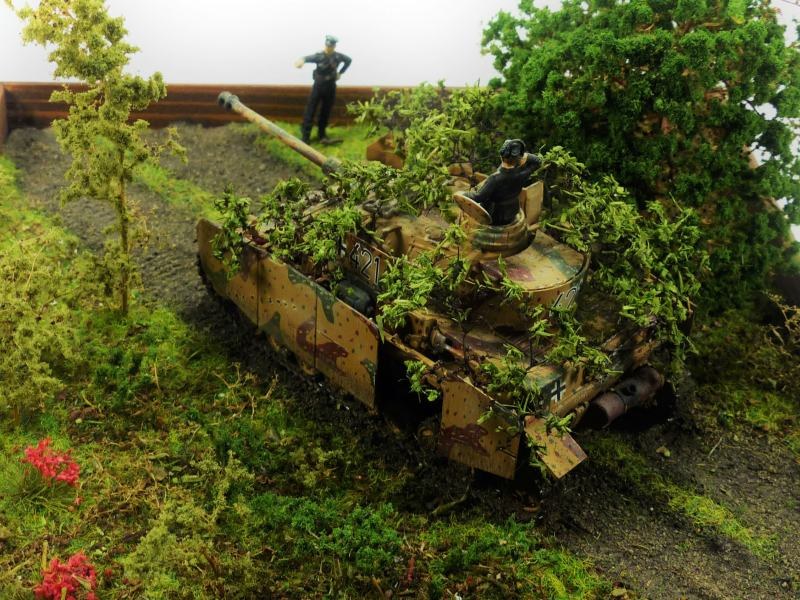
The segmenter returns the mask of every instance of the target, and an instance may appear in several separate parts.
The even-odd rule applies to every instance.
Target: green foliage
[[[215,199],[214,206],[216,211],[220,214],[221,222],[221,231],[212,239],[212,254],[223,263],[227,275],[229,279],[233,277],[239,269],[241,256],[244,242],[243,235],[250,222],[250,215],[249,210],[251,202],[250,198],[237,196],[229,186],[220,198]]]
[[[498,269],[502,275],[499,284],[500,291],[503,293],[506,302],[520,302],[523,300],[524,288],[519,284],[513,281],[508,275],[505,262],[502,256],[498,256],[497,261]],[[485,275],[488,285],[492,286],[493,282],[489,280],[488,275]]]
[[[17,422],[40,411],[48,400],[61,389],[60,375],[68,369],[77,347],[73,329],[75,311],[79,309],[93,289],[91,282],[84,279],[92,264],[83,256],[76,256],[76,239],[48,228],[45,219],[37,215],[22,212],[23,201],[16,187],[16,172],[14,166],[7,158],[0,156],[0,219],[5,224],[0,237],[0,347],[4,348],[0,356],[0,412]]]
[[[338,260],[340,250],[343,246],[347,233],[356,233],[363,219],[363,212],[351,202],[346,202],[321,213],[311,221],[303,234],[300,251],[307,255],[315,266],[324,266]]]
[[[413,261],[402,255],[387,265],[387,269],[381,279],[381,291],[378,297],[380,312],[376,320],[381,329],[387,328],[391,330],[401,327],[405,322],[406,317],[410,312],[426,307],[435,288],[444,278],[444,271],[435,265],[432,255],[428,253],[422,253]]]
[[[302,222],[305,202],[309,189],[308,185],[299,179],[294,178],[280,181],[271,192],[261,199],[261,209],[257,221],[257,227],[259,234],[264,236],[271,253],[276,257],[282,259],[291,259],[296,257],[302,237]]]
[[[544,346],[548,338],[554,335],[549,329],[549,321],[546,317],[548,310],[542,305],[538,305],[531,308],[526,306],[525,309],[526,318],[530,324],[528,327],[527,332],[531,347],[531,353]]]
[[[453,91],[424,84],[411,90],[395,91],[379,94],[372,100],[348,108],[357,115],[356,122],[368,125],[372,134],[381,131],[390,133],[396,152],[404,161],[402,168],[396,169],[380,164],[361,164],[346,160],[334,177],[344,196],[358,202],[369,198],[381,203],[391,200],[400,211],[414,213],[434,207],[447,207],[450,203],[450,192],[446,187],[449,177],[447,165],[466,162],[480,163],[490,156],[493,164],[496,151],[494,133],[497,111],[494,94],[490,90],[476,86]]]
[[[424,378],[430,373],[428,368],[423,362],[415,360],[405,360],[406,373],[410,386],[411,391],[426,398],[430,402],[436,401],[440,397],[441,393],[438,389],[426,385]]]
[[[644,328],[656,322],[656,337],[670,344],[680,364],[688,339],[681,328],[691,314],[694,300],[700,292],[700,278],[708,263],[707,254],[698,246],[701,235],[697,214],[672,202],[671,214],[661,202],[650,202],[643,214],[638,211],[634,199],[609,175],[596,182],[587,181],[583,166],[561,148],[555,148],[543,155],[543,166],[554,203],[553,213],[543,222],[567,243],[584,253],[594,251],[594,270],[591,276],[593,284],[599,285],[619,301],[623,317]],[[560,311],[562,327],[568,332],[577,333],[577,326],[565,311]],[[601,368],[605,360],[595,353],[585,363],[592,368]],[[573,342],[568,345],[582,346],[586,340],[573,336]],[[566,345],[563,349],[563,358],[567,358],[572,350]]]
[[[281,557],[281,562],[304,560],[308,556],[335,558],[354,566],[359,573],[368,576],[379,575],[393,566],[401,548],[401,539],[394,524],[399,518],[390,504],[381,504],[374,508],[363,506],[351,506],[334,497],[327,497],[318,502],[302,498],[293,498],[266,493],[254,498],[250,506],[252,513],[251,527],[257,530],[263,530],[269,539],[277,533],[282,533],[288,557]]]
[[[379,93],[369,101],[363,102],[358,102],[348,105],[348,112],[356,116],[356,122],[365,124],[368,128],[368,135],[372,136],[389,131],[400,135],[424,114],[442,110],[450,96],[450,91],[445,88],[442,81],[435,85],[424,83],[414,88]]]
[[[128,578],[144,588],[144,598],[190,598],[243,597],[257,592],[262,584],[256,574],[255,566],[249,554],[220,541],[228,522],[237,526],[241,521],[250,518],[249,508],[239,498],[251,488],[252,476],[231,455],[224,468],[208,457],[196,464],[200,471],[200,482],[205,481],[209,490],[208,507],[202,506],[192,497],[181,497],[169,500],[164,504],[150,529],[133,550],[120,561]]]
[[[489,377],[489,381],[486,387],[487,391],[502,400],[493,404],[500,404],[504,408],[511,408],[517,417],[527,414],[539,412],[544,408],[541,390],[534,381],[529,378],[523,353],[519,350],[511,346],[506,346],[506,355],[498,363],[487,361],[482,364],[481,368]],[[493,405],[487,413],[480,418],[484,421],[497,412],[496,407]]]
[[[570,424],[575,414],[570,413],[564,417],[558,417],[557,415],[549,414],[545,419],[545,427],[547,432],[555,431],[557,435],[562,436],[571,433]]]
[[[501,101],[510,131],[538,144],[568,147],[594,174],[613,174],[622,185],[631,190],[640,208],[653,212],[644,202],[655,197],[670,207],[669,195],[701,213],[701,243],[709,249],[712,277],[703,290],[709,306],[727,305],[764,286],[768,273],[784,261],[782,245],[790,239],[787,220],[797,223],[800,216],[800,160],[790,148],[800,111],[800,47],[785,43],[783,30],[770,3],[751,0],[718,3],[644,0],[635,2],[567,0],[557,12],[534,7],[533,2],[521,2],[518,15],[500,12],[485,31],[483,42],[503,77],[499,82]],[[786,215],[763,202],[767,198],[787,198]],[[763,151],[763,163],[751,169],[747,148]],[[760,106],[767,104],[775,108],[774,118]]]
[[[239,261],[245,241],[243,235],[248,232],[277,258],[301,264],[307,259],[316,268],[321,271],[337,260],[347,234],[357,232],[363,219],[363,213],[352,201],[346,200],[313,215],[306,214],[306,210],[313,202],[321,200],[320,195],[309,191],[308,184],[295,177],[278,183],[271,193],[264,195],[260,200],[261,209],[257,215],[251,216],[249,211],[251,203],[250,198],[239,198],[229,189],[215,203],[215,208],[222,216],[222,229],[212,242],[214,256],[223,262],[230,278],[239,270]]]
[[[151,103],[165,97],[166,91],[161,75],[157,73],[147,80],[123,73],[130,56],[138,49],[124,41],[126,33],[122,18],[110,18],[102,0],[75,0],[67,4],[59,0],[44,0],[35,8],[25,7],[17,12],[26,23],[23,33],[23,40],[52,48],[48,57],[55,65],[54,76],[83,81],[89,86],[86,91],[74,91],[66,88],[52,93],[51,102],[65,102],[69,107],[69,118],[52,122],[61,147],[72,154],[73,161],[66,175],[69,185],[61,192],[64,201],[87,197],[108,201],[116,210],[118,240],[106,242],[105,259],[102,264],[114,282],[115,291],[120,295],[123,315],[128,311],[133,265],[130,258],[131,251],[143,237],[144,226],[126,193],[126,186],[132,181],[134,169],[144,162],[156,159],[166,149],[180,152],[172,130],[165,144],[149,145],[141,137],[149,125],[144,120],[128,123],[132,111],[143,110]]]
[[[432,162],[439,165],[467,162],[480,164],[488,159],[490,165],[494,166],[496,159],[496,150],[501,134],[496,131],[500,113],[495,94],[491,90],[476,85],[458,89],[446,89],[441,81],[437,86],[425,83],[411,89],[380,92],[370,100],[349,105],[347,110],[356,115],[356,122],[367,124],[370,134],[389,133],[399,155],[414,168],[425,162]]]
[[[575,316],[574,305],[570,307],[554,306],[550,308],[550,318],[558,324],[558,331],[554,345],[547,352],[544,358],[545,362],[561,365],[567,365],[573,368],[583,368],[587,377],[600,378],[609,372],[611,365],[610,357],[600,349],[590,343],[580,332],[581,327]]]
[[[611,585],[594,573],[590,564],[575,558],[560,550],[546,546],[539,532],[532,524],[517,523],[513,518],[497,524],[476,519],[465,522],[437,522],[422,537],[429,555],[429,595],[433,598],[446,598],[455,592],[453,581],[475,580],[474,597],[498,598],[511,596],[531,598],[599,598],[610,597]],[[478,583],[484,578],[492,583]]]
[[[411,260],[405,255],[401,255],[389,263],[381,279],[381,288],[378,298],[380,313],[376,319],[380,328],[396,329],[404,325],[407,314],[433,303],[443,309],[458,322],[464,321],[470,310],[462,308],[463,303],[459,297],[459,290],[469,275],[469,263],[460,257],[460,245],[466,240],[466,234],[458,224],[452,224],[443,233],[442,239],[433,248],[420,253]],[[457,253],[451,256],[446,265],[441,266],[447,255],[447,249],[456,248]]]
[[[431,162],[420,163],[413,167],[408,166],[398,169],[376,162],[346,162],[330,177],[337,185],[336,194],[350,201],[358,203],[368,200],[375,203],[378,208],[392,207],[402,212],[414,214],[435,206],[441,206],[449,200],[449,194],[445,187],[449,177],[447,170],[443,165]]]

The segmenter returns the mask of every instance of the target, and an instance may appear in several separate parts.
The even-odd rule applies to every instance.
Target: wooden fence
[[[6,94],[4,85],[0,85],[0,148],[1,150],[8,134],[8,123],[6,103]]]
[[[216,99],[220,91],[227,90],[237,95],[249,107],[268,118],[281,121],[301,122],[304,108],[311,86],[289,85],[237,85],[219,84],[185,85],[168,85],[168,96],[163,100],[150,106],[146,111],[132,114],[132,118],[142,118],[150,122],[153,127],[162,127],[174,122],[185,121],[214,126],[244,120],[240,116],[226,111],[217,105]],[[67,107],[62,103],[52,103],[48,100],[54,90],[61,89],[62,85],[53,83],[0,83],[0,148],[5,141],[9,132],[15,128],[24,127],[46,128],[53,120],[67,116]],[[331,117],[333,124],[351,123],[352,119],[346,112],[346,104],[356,101],[365,101],[373,96],[376,88],[340,86],[337,91],[337,98]],[[70,84],[71,89],[86,89],[79,84]]]

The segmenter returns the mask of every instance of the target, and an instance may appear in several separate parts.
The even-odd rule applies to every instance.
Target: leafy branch
[[[430,402],[434,402],[441,396],[441,392],[437,389],[426,384],[424,379],[432,372],[422,361],[414,360],[408,360],[404,362],[406,369],[407,377],[410,383],[410,388],[412,392],[424,397]]]
[[[221,218],[221,230],[212,240],[212,250],[213,256],[222,262],[228,279],[232,278],[240,268],[240,260],[244,242],[243,236],[249,222],[250,215],[249,210],[251,199],[247,197],[238,197],[230,187],[226,187],[222,196],[214,200],[214,205]]]
[[[698,244],[701,237],[697,213],[672,202],[671,214],[663,203],[654,201],[647,204],[647,210],[641,214],[627,191],[609,175],[593,183],[582,177],[583,165],[559,148],[545,154],[542,169],[551,170],[557,165],[562,174],[551,182],[548,191],[558,204],[543,226],[552,231],[566,243],[584,253],[594,251],[594,267],[593,280],[620,302],[622,317],[641,327],[656,325],[656,337],[672,346],[675,352],[676,368],[682,361],[689,342],[682,326],[692,313],[693,301],[700,292],[700,277],[708,268],[708,254]],[[599,368],[601,360],[597,356],[589,358],[588,364]],[[569,322],[561,320],[568,330],[578,331]]]

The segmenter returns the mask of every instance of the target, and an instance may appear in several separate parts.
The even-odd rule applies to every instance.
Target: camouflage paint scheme
[[[221,262],[213,256],[211,241],[220,228],[204,219],[198,223],[197,230],[201,266],[218,294],[233,301],[253,324],[279,346],[289,349],[306,368],[319,370],[331,381],[372,409],[375,405],[375,378],[380,336],[375,324],[288,264],[274,259],[261,249],[247,246],[242,257],[242,270],[228,280]]]
[[[454,378],[443,382],[441,390],[443,394],[442,421],[440,429],[438,446],[439,452],[448,458],[512,480],[515,476],[520,437],[516,429],[511,434],[506,428],[506,423],[494,417],[478,424],[480,417],[491,407],[492,399],[480,389],[460,378]]]
[[[203,219],[197,225],[200,265],[217,294],[232,301],[276,346],[292,351],[306,370],[319,370],[332,382],[375,411],[378,393],[389,395],[400,382],[382,379],[380,373],[398,372],[383,362],[421,361],[428,369],[424,382],[440,391],[438,451],[450,459],[504,477],[513,479],[523,466],[519,443],[526,441],[553,475],[560,478],[586,458],[571,436],[548,432],[543,418],[533,414],[513,417],[502,410],[503,402],[478,387],[482,362],[500,363],[510,344],[527,353],[526,322],[512,303],[503,303],[499,294],[477,300],[463,329],[433,306],[409,313],[405,327],[380,334],[369,309],[362,314],[315,281],[306,265],[291,265],[271,257],[256,235],[243,231],[244,252],[241,271],[228,281],[219,260],[214,257],[210,245],[220,227]],[[506,276],[522,289],[524,301],[530,306],[568,306],[575,302],[587,276],[589,258],[540,231],[537,222],[542,206],[543,185],[539,181],[520,192],[520,216],[509,226],[497,227],[480,223],[480,214],[461,199],[446,215],[432,209],[418,216],[363,208],[362,231],[345,239],[338,266],[373,301],[380,290],[380,279],[390,261],[402,255],[412,258],[439,245],[454,218],[469,236],[464,245],[445,249],[441,267],[457,256],[469,264],[469,277],[458,292],[468,299],[479,281],[500,282],[504,274],[498,257],[503,257]],[[610,355],[616,371],[600,380],[589,380],[580,368],[546,364],[537,356],[526,373],[529,383],[543,391],[543,411],[561,417],[574,413],[576,424],[592,401],[637,367],[646,364],[659,343],[653,340],[652,327],[629,326],[619,331],[615,314],[600,320],[601,348]],[[276,134],[272,123],[249,110],[234,97],[223,92],[220,102],[290,145],[325,170],[336,169],[335,163],[282,130]],[[456,195],[486,178],[466,164],[452,165],[450,190]],[[386,137],[369,148],[368,156],[395,167],[402,167],[402,159],[393,152],[392,140]],[[330,205],[322,202],[309,205],[305,214],[308,219]],[[482,418],[490,407],[494,410],[488,420]]]
[[[515,337],[499,337],[494,329],[476,323],[466,334],[449,318],[430,309],[409,314],[411,333],[403,336],[385,331],[383,342],[376,324],[292,266],[272,258],[253,242],[246,247],[240,272],[227,281],[221,262],[212,256],[211,241],[220,228],[204,219],[198,223],[201,265],[218,294],[233,301],[248,318],[277,345],[290,350],[304,366],[323,372],[327,379],[360,400],[371,410],[376,410],[376,382],[381,344],[392,345],[402,360],[419,360],[444,374],[442,378],[429,378],[429,384],[440,389],[442,398],[437,450],[449,459],[510,479],[517,471],[522,426],[494,417],[483,423],[477,422],[494,400],[466,377],[459,361],[432,360],[430,340],[435,332],[443,338],[454,356],[501,362],[508,343],[526,351],[524,331]],[[645,328],[618,332],[602,346],[613,356],[619,373],[600,381],[585,381],[582,370],[539,363],[529,370],[528,379],[542,390],[549,412],[559,416],[582,411],[595,396],[612,387],[622,374],[644,363],[656,346]],[[586,273],[589,259],[539,231],[523,251],[504,259],[506,273],[535,304],[553,305],[574,303]],[[417,219],[400,216],[372,227],[387,242],[379,246],[363,237],[348,236],[340,264],[364,283],[377,288],[386,263],[403,251],[413,254],[435,246],[447,222],[434,213]],[[539,455],[554,476],[562,476],[586,457],[569,434],[559,437],[544,431],[541,419],[525,422],[523,434],[537,447],[546,449]],[[517,312],[492,297],[474,311],[481,320],[491,319],[493,325],[523,326]],[[498,254],[472,250],[469,258],[477,275],[499,280]]]

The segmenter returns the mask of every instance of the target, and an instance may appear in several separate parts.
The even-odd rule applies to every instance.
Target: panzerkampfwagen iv
[[[390,205],[365,202],[360,206],[361,226],[342,240],[336,270],[345,276],[334,285],[304,261],[292,263],[277,259],[256,229],[241,230],[243,247],[239,271],[230,279],[222,261],[215,257],[213,242],[221,227],[204,219],[197,226],[201,270],[217,294],[228,300],[278,348],[292,353],[305,372],[317,372],[370,408],[414,425],[447,458],[503,477],[515,478],[532,456],[559,478],[583,461],[585,453],[564,428],[552,428],[553,417],[573,415],[572,426],[583,420],[605,425],[629,409],[650,399],[664,382],[662,376],[648,363],[658,345],[649,326],[616,328],[615,321],[592,315],[602,350],[611,358],[613,368],[598,379],[568,360],[561,364],[547,364],[542,353],[531,355],[527,317],[519,306],[552,308],[569,306],[592,292],[583,289],[590,259],[538,229],[544,187],[539,182],[521,190],[518,214],[509,225],[493,226],[483,208],[460,193],[485,178],[465,164],[450,168],[454,207],[449,211],[433,209],[419,215],[404,214]],[[434,302],[409,312],[400,327],[379,328],[381,280],[392,263],[403,257],[411,261],[437,248],[436,260],[444,264],[457,254],[466,266],[462,298],[474,300],[458,322]],[[539,400],[529,411],[509,410],[514,400],[485,382],[486,365],[506,362],[510,346],[524,355],[524,378]],[[243,105],[236,97],[224,92],[219,101],[287,144],[329,173],[339,165]],[[407,362],[422,366],[424,386],[436,390],[433,402],[409,393]],[[502,282],[512,285],[520,297],[513,304],[501,293],[469,293],[483,282]],[[337,204],[337,199],[311,195],[301,218],[311,220]],[[449,246],[441,244],[454,218],[467,234],[466,240]],[[398,158],[372,148],[372,156],[396,164]]]

